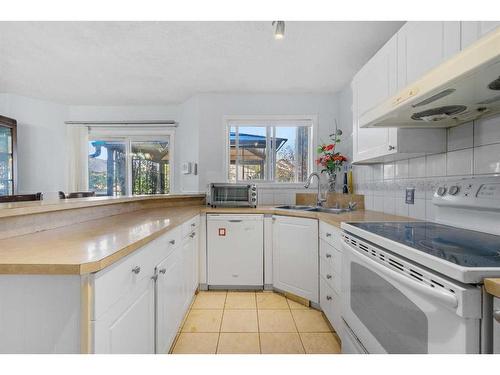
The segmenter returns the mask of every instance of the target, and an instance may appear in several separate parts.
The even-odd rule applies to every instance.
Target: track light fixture
[[[285,28],[285,22],[283,21],[273,21],[272,24],[274,27],[274,37],[276,40],[280,40],[284,38]]]

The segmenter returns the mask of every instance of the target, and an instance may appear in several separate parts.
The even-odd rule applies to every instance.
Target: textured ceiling
[[[344,86],[360,68],[401,26],[402,22],[286,22],[285,39],[274,40],[271,22],[0,22],[0,92],[15,93],[70,104],[97,104],[101,105],[178,103],[197,93],[204,92],[286,93],[335,92]]]

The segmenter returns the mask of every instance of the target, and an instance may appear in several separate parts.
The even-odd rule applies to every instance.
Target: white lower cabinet
[[[198,286],[198,245],[199,215],[146,245],[141,249],[104,270],[93,275],[93,318],[91,323],[94,353],[167,353],[173,341]]]
[[[342,254],[339,248],[341,231],[335,227],[320,221],[319,239],[319,252],[320,272],[319,276],[320,298],[320,306],[330,323],[338,333],[342,328],[340,288],[341,282],[341,258]]]
[[[275,288],[292,293],[316,303],[319,303],[318,278],[318,221],[314,219],[278,216],[273,216],[273,284]]]
[[[178,246],[170,255],[157,266],[156,297],[156,353],[167,353],[174,339],[183,316],[181,315],[185,304],[185,299],[184,284],[182,283],[184,270],[183,267],[182,247]]]
[[[148,278],[141,281],[130,295],[125,296],[120,300],[96,321],[94,323],[94,349],[95,353],[123,354],[150,354],[154,353],[154,331],[155,327],[154,316],[154,283],[152,279]]]
[[[191,302],[194,293],[198,286],[198,236],[199,232],[197,228],[190,230],[190,233],[183,238],[182,247],[183,269],[183,310],[187,310]]]
[[[496,354],[500,354],[500,298],[494,298],[493,310],[493,353]]]

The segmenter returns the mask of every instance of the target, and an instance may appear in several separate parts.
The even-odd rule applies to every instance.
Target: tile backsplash
[[[467,123],[447,130],[447,152],[416,158],[381,164],[354,166],[353,171],[356,194],[364,194],[366,209],[431,221],[434,220],[434,207],[431,200],[435,189],[440,182],[467,177],[500,174],[500,116]],[[407,187],[415,188],[415,204],[409,206],[405,202],[405,191]]]

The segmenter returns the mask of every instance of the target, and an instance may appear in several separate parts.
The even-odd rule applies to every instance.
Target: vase
[[[335,192],[336,182],[337,175],[336,172],[329,172],[328,175],[328,191],[331,192]]]

